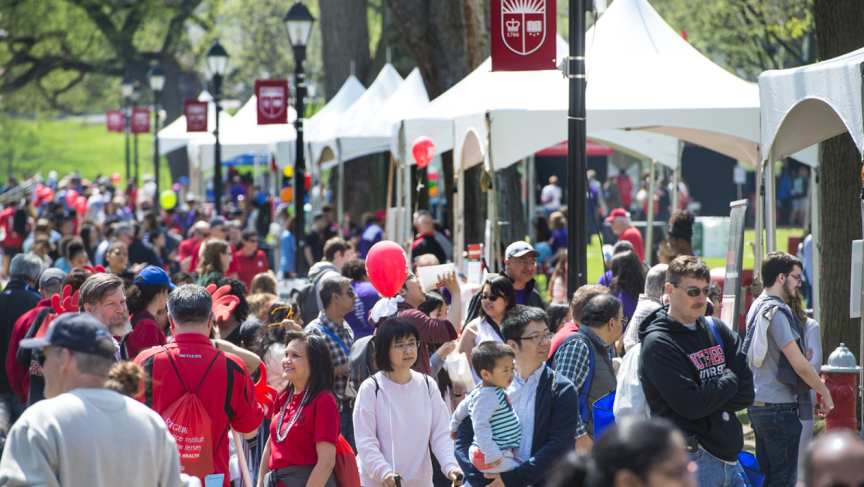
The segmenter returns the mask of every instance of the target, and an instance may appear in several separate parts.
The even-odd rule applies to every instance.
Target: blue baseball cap
[[[115,349],[113,340],[107,328],[99,321],[88,313],[64,313],[57,317],[51,324],[43,337],[22,339],[19,346],[26,349],[42,348],[52,346],[70,349],[74,351],[102,356],[106,358],[114,358]]]
[[[165,285],[172,289],[176,289],[176,286],[171,282],[169,277],[165,271],[158,267],[150,265],[144,268],[135,278],[134,283],[136,286],[143,285]]]

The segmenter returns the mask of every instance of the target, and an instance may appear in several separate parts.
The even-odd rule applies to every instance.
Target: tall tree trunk
[[[861,188],[859,180],[862,159],[848,133],[828,140],[822,143],[821,185],[825,190],[821,192],[821,228],[826,229],[821,235],[822,249],[821,299],[822,313],[823,346],[826,356],[843,341],[856,355],[859,348],[859,322],[848,318],[849,299],[849,273],[851,262],[851,240],[862,238],[861,217],[858,195]],[[824,60],[844,54],[864,46],[864,11],[859,0],[815,0],[813,6],[819,59]]]
[[[430,99],[435,98],[462,79],[481,63],[489,54],[489,24],[485,0],[387,0],[388,5],[401,34],[422,74]]]
[[[319,0],[321,15],[321,26],[326,99],[330,100],[338,91],[350,74],[351,61],[355,63],[355,76],[361,80],[366,80],[369,74],[372,61],[369,51],[369,39],[367,7],[367,0]]]

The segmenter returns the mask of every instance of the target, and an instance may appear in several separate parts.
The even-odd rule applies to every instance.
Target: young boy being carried
[[[496,342],[485,342],[474,348],[471,355],[472,364],[482,381],[457,408],[450,423],[451,437],[455,439],[457,430],[466,417],[471,417],[474,433],[473,443],[469,451],[474,466],[483,473],[498,473],[510,471],[523,462],[514,453],[519,447],[521,439],[521,429],[519,420],[511,405],[505,389],[514,380],[514,364],[515,354],[509,346]]]

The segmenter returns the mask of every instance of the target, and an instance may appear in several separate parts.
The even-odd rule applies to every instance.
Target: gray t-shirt
[[[761,367],[751,366],[753,372],[755,389],[755,400],[768,403],[797,403],[797,397],[791,393],[789,387],[777,380],[778,366],[783,348],[791,342],[799,338],[798,334],[793,330],[786,315],[781,310],[777,310],[768,328],[767,335],[768,349]]]

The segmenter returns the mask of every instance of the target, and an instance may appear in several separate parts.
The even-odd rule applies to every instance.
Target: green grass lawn
[[[81,121],[59,120],[39,120],[31,123],[38,138],[37,159],[26,163],[24,167],[15,170],[19,173],[42,171],[45,178],[50,170],[55,170],[61,176],[74,170],[80,172],[83,177],[91,180],[99,175],[110,175],[117,171],[123,176],[125,186],[125,136],[120,133],[108,132],[105,124],[94,124]],[[151,134],[139,134],[138,142],[139,177],[147,173],[154,174],[153,157],[153,144]],[[171,182],[167,162],[163,156],[160,168],[160,187],[169,189]],[[134,176],[134,135],[130,140],[131,171]]]

